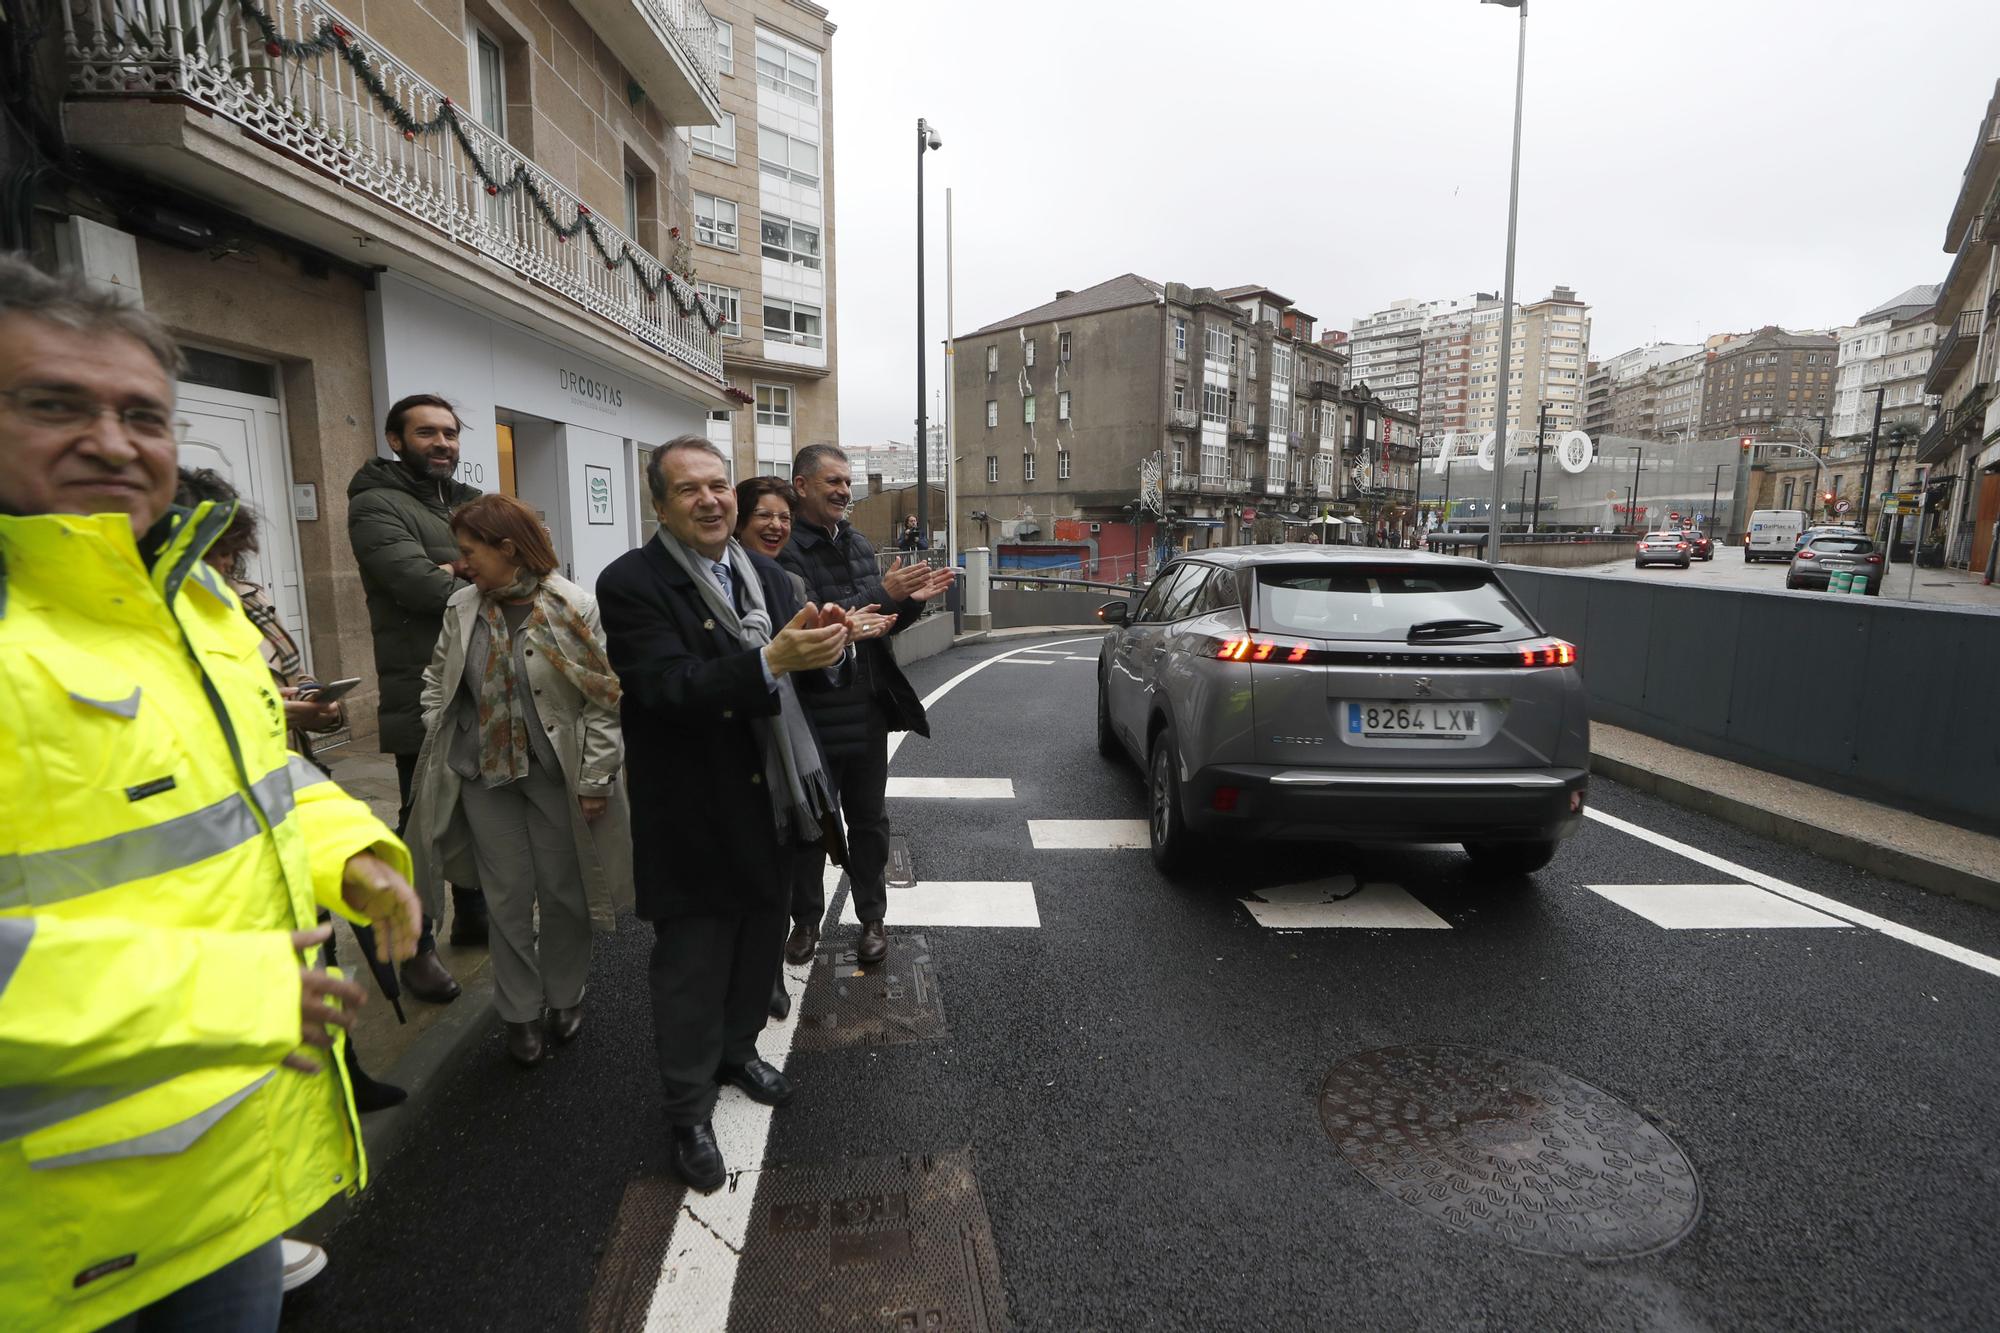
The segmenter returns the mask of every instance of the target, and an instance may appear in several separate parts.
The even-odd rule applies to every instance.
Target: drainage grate
[[[1614,1097],[1553,1067],[1499,1053],[1453,1046],[1412,1046],[1364,1052],[1344,1060],[1328,1073],[1319,1098],[1322,1123],[1342,1154],[1366,1181],[1453,1229],[1535,1253],[1592,1258],[1630,1257],[1670,1246],[1687,1234],[1700,1214],[1700,1186],[1690,1162],[1663,1132]]]
[[[761,1173],[728,1324],[730,1333],[790,1333],[809,1330],[888,1330],[894,1333],[1002,1329],[1006,1325],[996,1246],[967,1148],[927,1156],[856,1160],[829,1167],[770,1167]]]
[[[893,833],[890,837],[889,855],[885,878],[888,885],[902,887],[911,887],[917,882],[913,859],[907,836]]]
[[[895,1044],[944,1036],[948,1031],[927,939],[922,933],[889,933],[887,956],[881,963],[866,967],[858,965],[851,946],[823,946],[800,1003],[800,1015],[793,1042],[794,1050],[807,1051]]]

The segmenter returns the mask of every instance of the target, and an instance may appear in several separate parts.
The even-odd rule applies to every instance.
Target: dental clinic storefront
[[[368,300],[377,436],[391,404],[409,393],[438,393],[454,404],[463,424],[459,480],[481,490],[515,495],[541,514],[567,577],[589,589],[612,559],[641,543],[654,527],[641,473],[644,454],[673,435],[705,433],[706,404],[470,307],[393,273],[382,273]]]

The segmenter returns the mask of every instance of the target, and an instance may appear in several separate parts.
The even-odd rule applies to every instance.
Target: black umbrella
[[[400,1024],[408,1022],[400,1003],[400,984],[394,963],[378,961],[375,936],[372,926],[362,924],[350,923],[369,970],[373,973],[384,996],[389,1000]],[[328,962],[332,961],[332,939],[330,936],[327,946]]]

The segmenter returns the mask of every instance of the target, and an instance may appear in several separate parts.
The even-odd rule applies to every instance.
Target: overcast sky
[[[1502,285],[1516,11],[1469,0],[1016,0],[1000,7],[961,0],[822,0],[832,9],[839,377],[842,439],[850,445],[911,438],[915,413],[915,119],[930,117],[946,145],[926,158],[929,338],[945,337],[945,188],[956,205],[956,327],[964,332],[1124,272],[1195,285],[1267,284],[1337,329],[1397,298],[1457,296]],[[1836,327],[1915,283],[1943,280],[1945,222],[2000,67],[2000,4],[1992,0],[1531,0],[1516,298],[1530,301],[1568,283],[1593,307],[1592,356],[1764,325]],[[941,388],[942,354],[932,355],[931,390]]]

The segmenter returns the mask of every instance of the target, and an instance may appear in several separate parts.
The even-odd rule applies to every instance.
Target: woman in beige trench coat
[[[420,699],[427,735],[415,769],[408,841],[415,861],[415,885],[428,911],[442,911],[445,882],[479,882],[488,894],[496,998],[512,1058],[535,1065],[545,1052],[544,1035],[567,1042],[579,1032],[593,930],[611,932],[632,898],[629,808],[623,782],[617,683],[607,661],[594,597],[554,572],[556,557],[532,509],[505,495],[485,495],[455,510],[450,521],[473,584],[451,597]]]

